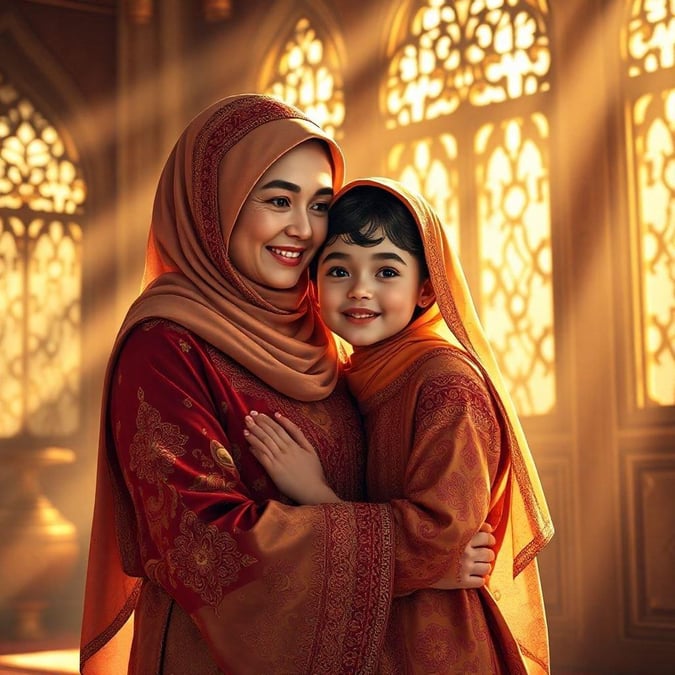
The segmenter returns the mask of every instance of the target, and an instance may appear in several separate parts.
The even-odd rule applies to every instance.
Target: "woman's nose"
[[[312,227],[308,215],[303,213],[294,215],[291,222],[285,227],[285,231],[288,236],[300,239],[309,239],[312,235]]]

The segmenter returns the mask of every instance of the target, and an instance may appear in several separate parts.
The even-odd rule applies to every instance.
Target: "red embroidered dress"
[[[387,613],[391,571],[387,549],[392,545],[381,507],[366,505],[288,508],[274,500],[284,500],[249,451],[243,435],[242,417],[251,409],[269,413],[276,410],[295,416],[319,452],[333,487],[348,500],[362,500],[363,448],[359,417],[342,381],[324,401],[301,403],[280,394],[196,336],[173,323],[149,321],[134,329],[126,342],[114,374],[111,395],[111,422],[120,463],[136,512],[140,514],[136,538],[128,544],[140,547],[144,580],[134,619],[143,641],[134,652],[133,671],[140,673],[218,672],[199,633],[236,673],[321,673],[350,672],[353,667],[369,668],[364,654],[376,655]],[[186,612],[196,620],[199,632],[186,617]]]
[[[227,252],[239,210],[259,178],[282,155],[310,138],[322,141],[333,166],[333,190],[343,182],[343,158],[337,145],[299,111],[268,96],[243,95],[226,98],[197,115],[180,137],[164,167],[157,189],[147,250],[144,289],[127,314],[112,351],[104,385],[96,494],[82,628],[81,662],[84,675],[227,673],[233,675],[375,673],[390,607],[394,550],[390,509],[382,505],[358,503],[302,507],[287,505],[249,454],[243,441],[244,415],[252,409],[283,412],[296,419],[323,457],[325,469],[337,492],[352,500],[361,498],[362,436],[356,410],[340,379],[336,345],[319,318],[306,273],[292,289],[269,289],[241,276]]]

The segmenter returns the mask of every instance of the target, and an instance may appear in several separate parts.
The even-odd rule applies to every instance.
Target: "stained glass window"
[[[341,138],[345,112],[343,85],[336,51],[329,40],[321,37],[308,18],[302,18],[298,20],[280,55],[275,55],[271,62],[276,68],[274,72],[263,74],[263,91],[299,108],[322,127],[328,134],[337,139]]]
[[[502,103],[523,101],[525,109],[536,111],[543,107],[542,98],[549,90],[550,51],[548,39],[546,3],[535,0],[429,0],[416,1],[401,9],[400,35],[392,41],[390,65],[383,98],[388,129],[406,129],[406,140],[394,144],[387,158],[387,172],[427,196],[444,221],[465,265],[478,269],[478,285],[472,288],[482,320],[520,414],[533,416],[551,413],[556,406],[555,334],[549,181],[548,122],[543,112],[532,112],[517,118],[503,112]],[[477,239],[476,260],[469,260],[461,250],[463,233]],[[450,128],[429,136],[428,123],[446,117]],[[482,123],[475,110],[489,107],[489,124]],[[419,138],[409,140],[417,124],[420,128]],[[459,154],[459,138],[470,140]]]
[[[0,317],[0,439],[26,433],[36,436],[60,436],[76,431],[79,424],[81,349],[82,230],[80,221],[86,196],[86,188],[80,169],[68,152],[55,126],[0,71]]]

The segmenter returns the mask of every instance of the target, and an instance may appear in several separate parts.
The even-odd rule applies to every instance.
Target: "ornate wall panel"
[[[647,453],[640,447],[630,447],[625,451],[623,467],[623,486],[626,496],[624,512],[623,543],[626,554],[626,599],[628,611],[626,617],[626,635],[630,638],[644,638],[675,641],[675,522],[675,454],[672,447],[663,447],[664,453]]]

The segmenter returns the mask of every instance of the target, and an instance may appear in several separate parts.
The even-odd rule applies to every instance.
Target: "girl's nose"
[[[349,290],[348,297],[355,299],[368,299],[372,297],[372,293],[366,284],[361,280],[355,280],[355,283],[351,286]]]

